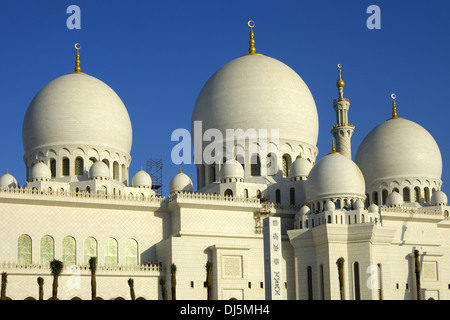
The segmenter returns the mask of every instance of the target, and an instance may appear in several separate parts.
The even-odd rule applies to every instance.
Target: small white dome
[[[354,198],[365,199],[365,184],[363,175],[356,164],[350,159],[338,153],[330,153],[320,160],[315,165],[311,170],[307,181],[306,192],[306,198],[307,202],[314,201],[321,201],[332,198]]]
[[[448,202],[448,199],[445,193],[439,190],[433,193],[431,199],[431,204],[434,206],[438,205],[442,205],[446,206]]]
[[[18,187],[18,184],[16,179],[10,173],[9,175],[8,170],[5,174],[0,177],[0,187],[3,188]]]
[[[369,207],[368,209],[369,213],[377,213],[379,212],[379,208],[378,205],[377,205],[374,203],[372,203]]]
[[[169,186],[169,190],[170,194],[178,192],[192,192],[193,190],[193,184],[190,178],[180,170],[180,171],[181,172],[174,176],[170,182]]]
[[[307,159],[300,157],[298,157],[291,165],[289,172],[289,177],[292,178],[303,177],[307,177],[312,168],[312,164]]]
[[[108,166],[102,161],[96,161],[91,167],[89,172],[91,180],[92,179],[101,178],[105,178],[109,179],[110,177],[110,171]]]
[[[403,199],[401,195],[397,192],[396,193],[395,191],[388,195],[386,202],[387,206],[399,206],[403,204]]]
[[[221,179],[228,179],[232,178],[239,179],[244,179],[244,170],[242,166],[238,161],[231,159],[232,160],[228,160],[225,164],[223,164],[221,169],[220,174]]]
[[[330,200],[327,200],[324,207],[325,211],[334,210],[336,207],[335,203]]]
[[[145,171],[141,169],[140,171],[139,171],[133,176],[132,181],[132,187],[151,188],[152,186],[152,180],[150,175]]]
[[[51,171],[49,167],[45,163],[41,162],[34,164],[31,170],[30,177],[31,181],[39,180],[43,179],[44,180],[50,180],[51,178]]]
[[[364,209],[364,202],[360,199],[358,199],[355,203],[355,209]]]
[[[307,205],[303,205],[300,209],[300,211],[299,211],[301,215],[309,214],[310,213],[310,209]]]

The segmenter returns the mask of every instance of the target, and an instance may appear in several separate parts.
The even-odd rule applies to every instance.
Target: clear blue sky
[[[349,119],[356,127],[352,142],[353,155],[368,132],[391,116],[391,93],[396,92],[399,116],[419,123],[431,133],[439,145],[443,159],[443,191],[450,182],[450,147],[448,142],[450,71],[450,2],[442,0],[376,1],[354,0],[328,1],[195,1],[115,1],[99,1],[77,0],[69,1],[1,0],[0,5],[0,102],[2,125],[0,139],[0,172],[8,170],[24,186],[26,169],[23,162],[22,123],[27,107],[36,93],[51,80],[74,70],[74,43],[81,43],[81,66],[83,71],[103,81],[113,88],[126,105],[133,125],[131,176],[151,157],[163,157],[163,193],[167,196],[169,181],[180,169],[170,161],[170,153],[175,144],[170,138],[176,128],[190,129],[191,114],[198,94],[209,77],[224,64],[246,53],[248,49],[248,20],[253,19],[257,25],[254,29],[257,51],[286,63],[300,75],[309,87],[315,99],[319,115],[319,159],[330,151],[331,137],[330,130],[336,119],[331,101],[336,97],[337,64],[342,63],[345,83],[345,96],[351,100]],[[66,27],[67,7],[74,4],[81,8],[81,30],[70,30]],[[370,30],[366,27],[367,7],[374,4],[381,8],[381,30]],[[182,169],[196,182],[195,165],[183,165]]]

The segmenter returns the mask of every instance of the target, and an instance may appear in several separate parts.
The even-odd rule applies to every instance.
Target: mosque
[[[277,129],[276,137],[271,132],[256,143],[247,138],[228,141],[232,146],[221,161],[197,163],[197,192],[190,177],[181,171],[170,181],[170,195],[161,198],[152,187],[152,178],[145,170],[130,174],[132,126],[126,107],[118,96],[107,84],[81,71],[79,48],[77,44],[75,70],[50,82],[39,91],[29,105],[24,118],[22,131],[26,182],[21,186],[10,171],[0,176],[0,271],[7,274],[6,296],[15,300],[38,299],[37,277],[43,277],[44,300],[52,296],[52,277],[49,266],[52,260],[62,260],[64,267],[59,279],[58,299],[91,299],[91,275],[88,262],[91,257],[97,257],[96,281],[98,299],[130,299],[129,278],[133,279],[136,297],[149,300],[163,299],[161,279],[165,280],[168,298],[173,299],[171,266],[176,265],[176,299],[184,300],[219,299],[261,300],[266,299],[307,300],[450,299],[450,221],[446,195],[441,190],[442,158],[436,141],[422,126],[398,115],[394,94],[391,114],[366,136],[352,160],[351,140],[355,127],[350,121],[350,99],[344,96],[344,82],[339,65],[336,98],[333,102],[337,122],[331,127],[330,153],[317,160],[318,115],[314,99],[307,85],[295,71],[280,61],[256,52],[253,27],[250,22],[250,47],[248,53],[226,64],[211,76],[199,94],[192,113],[192,125],[201,120],[203,130],[217,129],[225,134],[226,130]],[[267,233],[268,222],[276,224],[275,233]],[[269,279],[276,266],[276,285]],[[211,268],[208,274],[205,267],[208,262]],[[205,143],[201,147],[204,152],[209,146]]]

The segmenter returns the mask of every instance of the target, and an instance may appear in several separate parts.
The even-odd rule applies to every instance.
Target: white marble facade
[[[152,179],[144,170],[130,175],[132,128],[126,107],[112,89],[100,80],[78,71],[57,78],[44,87],[30,103],[23,124],[24,161],[28,180],[22,184],[9,171],[0,177],[0,271],[8,273],[7,296],[13,299],[38,298],[37,277],[44,277],[45,300],[50,298],[52,279],[48,262],[57,258],[65,263],[59,286],[59,299],[90,299],[90,272],[86,263],[92,255],[98,257],[97,296],[103,299],[129,298],[128,278],[134,278],[136,296],[145,299],[162,299],[159,280],[165,278],[169,300],[171,296],[171,263],[177,266],[177,299],[207,299],[205,264],[212,261],[212,299],[266,299],[268,269],[264,261],[269,257],[264,247],[264,218],[272,217],[279,221],[280,248],[277,267],[281,274],[277,289],[283,299],[418,299],[444,299],[450,298],[450,264],[449,249],[450,225],[446,195],[441,190],[442,161],[438,145],[426,130],[414,122],[398,117],[394,100],[393,115],[370,132],[357,151],[355,161],[351,158],[351,136],[355,126],[349,123],[349,99],[343,97],[343,83],[340,70],[337,84],[339,96],[333,103],[338,119],[332,130],[336,143],[325,157],[317,160],[318,116],[313,97],[307,86],[296,72],[278,60],[251,51],[222,67],[208,80],[200,93],[192,114],[192,129],[196,121],[202,121],[202,130],[217,129],[224,134],[227,129],[278,129],[276,144],[269,139],[253,148],[245,137],[242,144],[233,136],[231,156],[211,164],[204,162],[197,163],[197,192],[190,177],[181,171],[170,182],[170,195],[160,198],[152,188]],[[419,283],[415,277],[416,249],[421,270]],[[269,154],[267,146],[276,146]]]

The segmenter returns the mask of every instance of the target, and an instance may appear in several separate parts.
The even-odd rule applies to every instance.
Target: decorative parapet
[[[245,203],[260,204],[260,199],[255,197],[255,198],[236,197],[220,195],[216,194],[204,193],[182,192],[180,193],[173,193],[167,198],[167,202],[170,202],[176,199],[182,199],[206,201],[218,201],[238,203]]]
[[[5,197],[30,196],[34,198],[38,197],[42,199],[48,198],[57,199],[88,199],[109,200],[128,201],[145,202],[160,203],[165,199],[158,196],[148,195],[150,196],[144,196],[140,194],[133,195],[131,194],[124,194],[118,195],[98,193],[85,192],[85,191],[78,192],[54,190],[39,190],[35,188],[9,187],[11,188],[5,187],[7,188],[0,188],[0,198]]]
[[[155,264],[150,265],[130,266],[125,265],[115,266],[109,266],[98,264],[96,270],[96,274],[98,275],[127,274],[138,274],[158,276],[164,274],[164,269]],[[0,271],[15,274],[51,274],[51,272],[49,264],[21,264],[14,262],[0,262]],[[89,265],[71,265],[65,267],[61,275],[71,275],[75,273],[84,274],[90,274]]]
[[[430,208],[424,208],[404,207],[390,207],[385,206],[381,207],[381,212],[395,213],[400,214],[410,214],[435,215],[443,215],[442,211],[438,209]]]

